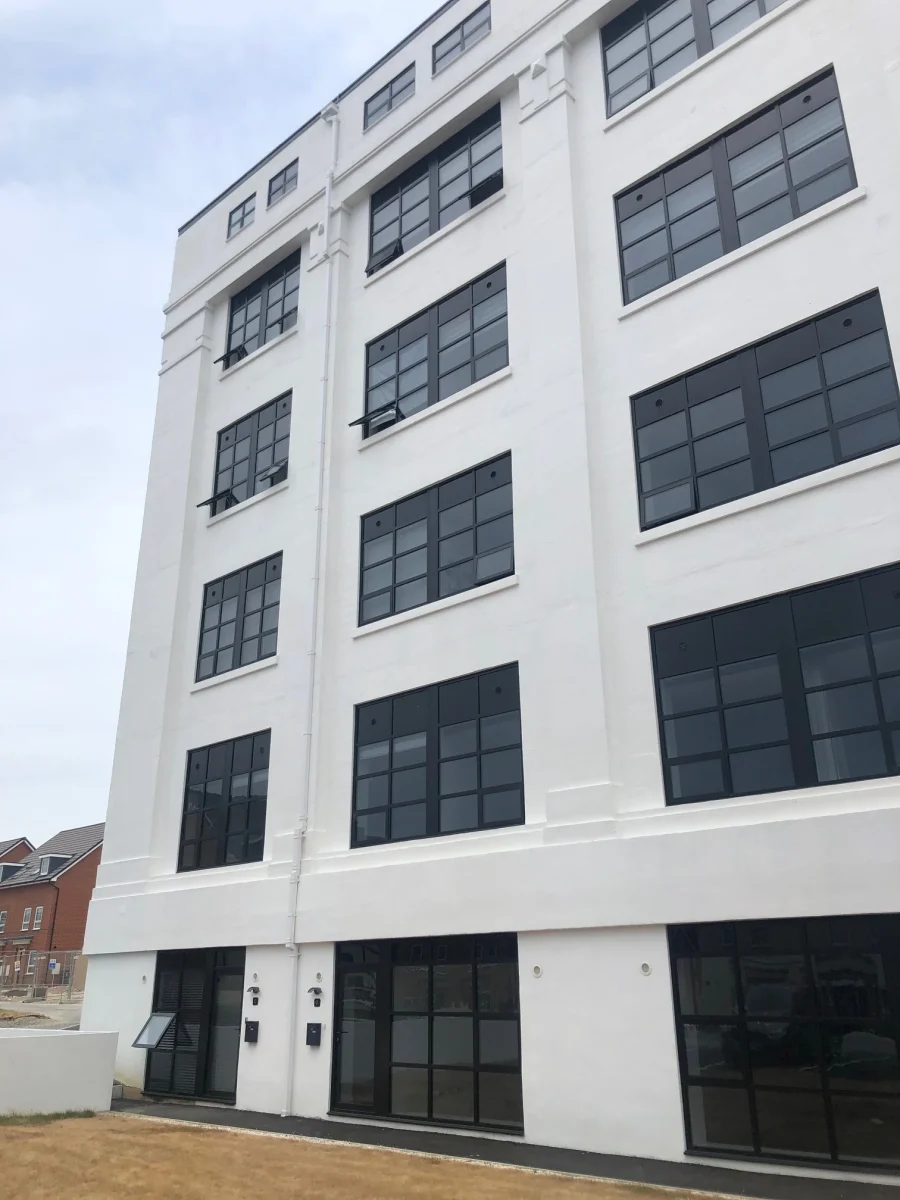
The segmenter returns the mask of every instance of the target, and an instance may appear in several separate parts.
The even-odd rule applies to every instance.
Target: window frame
[[[293,390],[289,389],[219,431],[216,436],[216,446],[213,464],[213,494],[198,504],[197,508],[208,507],[210,518],[240,505],[286,480],[289,466],[289,448]],[[247,477],[235,484],[232,476],[240,461],[257,465],[259,454],[264,454],[271,444],[273,462],[250,475],[249,468]],[[234,452],[243,440],[249,440],[247,457],[219,467],[220,460],[230,449]],[[272,440],[260,448],[258,444],[261,429],[274,428]],[[248,495],[236,497],[235,488],[245,487]],[[271,408],[273,412],[271,419],[263,423],[261,417],[268,414]],[[231,476],[227,486],[221,478],[225,473]],[[267,486],[256,487],[256,482],[266,480]],[[282,433],[278,435],[278,425],[282,425]],[[252,481],[255,490],[248,490]],[[287,433],[283,430],[287,419]]]
[[[364,102],[364,115],[363,129],[367,130],[375,125],[401,103],[415,95],[416,87],[416,62],[413,61],[373,95]],[[386,106],[380,107],[375,115],[371,115],[371,105],[382,97],[387,94]],[[399,86],[395,86],[401,83],[411,72],[411,77]]]
[[[35,974],[37,960],[37,951],[33,949],[28,951],[28,956],[26,962],[26,967],[25,974],[26,976]]]
[[[227,227],[227,241],[254,222],[256,206],[256,191],[233,208],[229,213]]]
[[[5,933],[6,924],[7,920],[8,910],[0,910],[0,934]]]
[[[508,1075],[522,1080],[522,1051],[520,958],[517,933],[500,933],[448,938],[378,940],[370,943],[344,942],[335,944],[334,997],[331,1084],[331,1112],[364,1115],[382,1120],[459,1129],[486,1130],[513,1134],[523,1132],[524,1122],[514,1124],[475,1120],[480,1117],[481,1075]],[[340,1101],[342,1002],[345,975],[374,974],[373,1026],[374,1058],[373,1100],[371,1104]],[[426,1018],[428,1025],[428,1062],[414,1065],[428,1072],[428,1109],[432,1116],[420,1117],[391,1113],[392,1061],[392,1023],[396,1015]],[[432,1078],[435,1069],[465,1071],[473,1076],[473,1121],[466,1121],[434,1116]],[[434,1063],[433,1031],[435,1017],[452,1017],[456,1011],[463,1017],[471,1016],[473,1031],[472,1065]],[[434,1000],[434,975],[441,965],[467,965],[463,951],[471,944],[472,1011],[437,1009]],[[515,1010],[484,1011],[478,1003],[478,970],[480,966],[512,966],[515,970]],[[474,1033],[480,1022],[494,1020],[518,1023],[517,1066],[481,1060],[480,1038]],[[395,969],[413,965],[428,968],[427,1009],[394,1008]],[[490,953],[491,943],[498,947],[494,954]]]
[[[887,705],[897,703],[891,692],[900,688],[900,657],[896,668],[878,665],[876,647],[896,628],[900,645],[900,562],[850,574],[654,626],[649,631],[660,757],[666,806],[706,803],[890,778],[900,775],[900,709],[890,718]],[[866,665],[855,672],[815,682],[813,665],[809,666],[810,683],[804,680],[804,657],[812,665],[815,649],[850,653],[849,642]],[[866,755],[872,755],[877,735],[884,769],[838,773],[838,761],[859,752],[860,738],[867,739]],[[840,721],[841,690],[855,687],[859,712],[874,711],[873,720],[826,727],[827,720]],[[706,789],[676,796],[673,771],[696,766],[700,780],[710,763]],[[770,785],[735,788],[734,769],[748,771],[749,755],[758,756],[750,770],[755,785],[763,769],[771,771]],[[664,692],[677,697],[679,689],[700,690],[688,707],[666,707]],[[678,753],[678,737],[703,743],[703,748]],[[762,672],[771,671],[774,662],[779,686],[765,685]],[[816,748],[820,746],[822,767],[832,763],[833,776],[821,778]],[[723,667],[729,679],[730,698],[723,694]],[[872,706],[861,703],[862,691],[868,686]],[[764,732],[756,738],[741,733],[741,727]],[[676,753],[666,750],[670,734]],[[882,660],[890,663],[890,644]],[[783,779],[771,781],[781,769]]]
[[[700,145],[619,192],[614,199],[618,252],[623,301],[626,307],[676,281],[692,277],[700,268],[758,240],[776,229],[783,228],[839,196],[851,192],[858,184],[850,139],[835,72],[831,67],[770,101]],[[785,134],[815,112],[822,112],[836,102],[841,124],[790,151]],[[792,173],[793,163],[841,135],[845,139],[847,154],[795,183]],[[783,191],[758,201],[738,215],[735,196],[780,170],[786,179]],[[733,182],[732,165],[742,158],[778,138],[781,158],[764,163],[762,168]],[[849,185],[804,209],[798,194],[842,172],[848,172]],[[783,204],[787,199],[792,215],[758,230],[742,240],[740,224]],[[629,255],[656,239],[655,258],[642,259],[628,271]],[[660,207],[663,224],[652,226],[638,220]],[[640,232],[626,243],[622,231],[629,222],[636,222]],[[704,194],[687,199],[687,192],[710,179]],[[712,211],[717,219],[714,227],[708,224],[689,229]],[[671,201],[677,195],[685,207],[672,216]],[[632,295],[630,289],[633,282],[652,278],[658,281],[639,285]],[[673,230],[687,231],[676,246]],[[719,252],[715,252],[713,238],[718,240]],[[666,278],[662,279],[660,268],[665,267]]]
[[[354,713],[350,847],[354,849],[516,826],[525,823],[525,789],[518,663],[510,663],[357,704]],[[484,722],[513,714],[517,717],[518,739],[484,746]],[[484,783],[485,763],[495,764],[498,753],[508,756],[517,752],[518,780]],[[441,799],[446,799],[448,812],[464,801],[475,801],[476,821],[442,829]],[[496,797],[498,804],[517,791],[519,815],[490,820],[484,818],[485,798]],[[398,810],[405,810],[404,819],[415,818],[414,809],[422,809],[423,830],[393,839],[390,834]],[[473,745],[453,753],[443,747],[442,730],[455,728],[460,739],[468,736],[461,727],[472,725]],[[387,765],[360,772],[361,750],[387,744]],[[384,778],[384,803],[360,803],[361,782],[370,784]],[[409,742],[424,735],[424,756],[415,757],[419,747],[407,747],[414,755],[397,764],[398,740]],[[361,821],[384,814],[384,835],[360,835]],[[396,802],[396,790],[401,779],[404,787],[420,788],[423,795]],[[475,780],[450,787],[451,770]],[[442,788],[442,764],[457,763],[458,768],[447,768],[448,787]]]
[[[507,272],[505,261],[366,344],[365,350],[363,390],[365,412],[349,423],[350,427],[361,426],[364,440],[406,418],[399,405],[426,390],[426,402],[407,415],[422,412],[470,386],[489,378],[509,365],[509,317]],[[422,363],[426,364],[426,380],[403,395],[368,410],[369,393],[384,388],[392,378],[397,392],[401,374],[411,375]],[[469,331],[440,348],[440,330],[466,313],[470,312]],[[504,295],[505,312],[496,314],[475,329],[475,310],[500,293]],[[468,357],[441,373],[441,355],[461,345],[466,336],[470,339],[470,352]],[[505,321],[505,338],[478,352],[475,341],[479,332],[498,326]],[[418,344],[423,338],[427,339],[426,356],[401,367],[399,357],[401,352]],[[370,385],[371,369],[392,356],[397,364],[393,373]],[[462,371],[468,363],[471,368],[469,381],[442,393],[442,381]],[[506,360],[481,376],[477,374],[476,365],[493,357]],[[372,430],[372,421],[380,422],[376,429]]]
[[[298,248],[245,287],[230,297],[227,316],[225,353],[213,361],[223,363],[223,373],[233,365],[232,359],[238,362],[296,326],[298,320],[301,267],[301,252]],[[232,342],[235,331],[233,324],[236,311],[244,308],[244,319],[240,330],[244,334],[247,326],[257,321],[257,332],[240,342]],[[268,312],[281,304],[281,315],[268,321]],[[289,296],[296,300],[296,306],[284,311],[284,302]],[[270,292],[282,283],[281,296],[270,297]],[[258,297],[260,303],[251,316],[249,311]],[[258,343],[248,352],[246,343],[254,340]],[[286,285],[295,278],[297,283],[286,290]],[[278,332],[268,333],[277,324]]]
[[[854,298],[631,397],[631,408],[639,522],[642,530],[654,529],[685,517],[710,511],[741,496],[756,494],[866,456],[900,443],[900,420],[894,440],[881,440],[867,449],[844,452],[842,434],[891,413],[900,418],[900,386],[879,290]],[[829,383],[826,356],[880,332],[887,346],[887,361],[844,375]],[[836,419],[830,394],[889,373],[895,399]],[[776,479],[772,458],[828,435],[833,461]],[[694,447],[743,423],[746,431],[747,454],[698,467]],[[763,389],[783,373],[814,361],[819,383],[776,403],[768,403]],[[693,412],[739,391],[743,416],[694,434],[692,428]],[[752,487],[703,504],[699,482],[736,469],[748,462]],[[770,435],[769,428],[800,405],[808,404],[820,399],[825,423],[781,437]],[[655,487],[643,487],[643,468],[684,449],[688,452],[688,474]],[[684,412],[685,439],[666,443],[641,453],[641,435]],[[648,502],[690,488],[690,506],[657,517],[647,517]]]
[[[846,1085],[846,1079],[832,1069],[856,1064],[829,1060],[829,1032],[833,1042],[848,1027],[892,1034],[895,1046],[900,1046],[897,975],[889,966],[897,961],[900,913],[715,922],[668,926],[667,936],[685,1139],[688,1154],[855,1169],[897,1169],[900,1156],[884,1160],[840,1154],[843,1132],[834,1112],[842,1100],[882,1101],[888,1111],[900,1112],[900,1089]],[[806,1149],[763,1150],[758,1109],[759,1095],[817,1097],[821,1103],[820,1136],[824,1135],[827,1152],[818,1155]],[[693,1128],[690,1088],[745,1095],[750,1147],[704,1145]],[[714,1074],[704,1076],[699,1036],[696,1048],[699,1068],[692,1072],[688,1056],[686,1028],[722,1032],[728,1031],[736,1079]],[[769,1067],[775,1042],[793,1036],[796,1042],[816,1065],[817,1087],[811,1086],[813,1073],[806,1064],[803,1085],[753,1076],[755,1066]],[[841,958],[843,974],[849,975],[855,965],[859,983],[850,989],[867,1008],[882,1008],[881,1016],[831,1010],[825,997],[834,998],[827,972],[817,963]],[[719,985],[709,991],[711,1001],[729,991],[732,999],[722,1000],[722,1011],[683,1011],[682,984],[690,979],[695,988],[706,979]],[[880,958],[885,976],[877,992],[860,964]],[[746,996],[756,986],[759,1011],[749,1010]],[[767,960],[769,976],[776,980],[776,963],[785,984],[764,983]],[[697,964],[680,980],[679,962]],[[751,1037],[763,1042],[762,1053],[756,1058]],[[695,991],[687,1006],[697,1009]]]
[[[267,209],[272,207],[276,203],[298,187],[298,177],[299,159],[295,158],[270,179],[267,186]],[[273,195],[273,191],[278,187],[282,188],[277,195]]]
[[[31,923],[32,913],[32,907],[26,907],[23,912],[21,928],[21,932],[25,932],[28,931]]]
[[[361,627],[448,597],[472,591],[515,573],[514,540],[514,502],[512,488],[512,455],[509,451],[360,517],[360,541],[358,595],[358,623]],[[471,557],[449,560],[442,569],[440,562],[441,515],[468,503],[473,507],[471,524],[455,526],[442,540],[459,537],[471,529],[473,537]],[[478,530],[506,518],[513,524],[509,541],[477,552]],[[510,489],[509,509],[478,518],[478,499],[506,487]],[[441,574],[472,561],[473,583],[441,593]],[[426,522],[426,542],[405,553],[396,549],[396,534],[406,528]],[[425,575],[409,576],[397,582],[397,563],[411,554],[420,554],[424,548],[427,562]],[[509,548],[510,567],[477,580],[478,563],[481,559]],[[427,599],[396,609],[396,589],[421,580],[425,579]],[[392,581],[390,586],[364,594],[366,573],[387,563],[392,565]],[[366,564],[366,547],[387,536],[394,538],[393,554]],[[390,610],[368,618],[364,615],[366,602],[383,595],[389,598]]]
[[[177,855],[177,874],[262,862],[264,856],[271,744],[271,728],[189,750],[186,756],[182,814]],[[228,859],[228,844],[241,837],[241,852],[239,857]],[[234,780],[246,775],[246,794],[232,795]],[[221,774],[210,775],[209,761],[214,752],[222,763]],[[253,793],[254,774],[265,772],[264,791]],[[215,843],[215,861],[203,861],[203,845]],[[219,828],[211,821],[212,834],[204,838],[208,812],[218,819]],[[235,771],[235,754],[240,748],[241,768]],[[255,836],[258,853],[251,853],[251,836]],[[221,783],[221,790],[210,792],[209,783]],[[187,847],[195,848],[192,856],[187,854]],[[197,831],[188,836],[188,826]],[[214,799],[207,805],[210,794]]]
[[[277,552],[210,582],[204,585],[202,593],[195,677],[196,684],[226,674],[241,667],[273,657],[277,654],[277,640],[280,612],[280,587],[276,589],[277,598],[269,602],[266,592],[271,585],[282,580],[283,552]],[[233,650],[244,642],[257,639],[259,654],[246,662],[240,662],[231,665],[220,670],[214,669],[219,654],[230,647],[224,643],[218,644],[214,650],[203,651],[204,635],[212,630],[234,623],[234,641],[229,645]],[[259,630],[255,635],[243,636],[243,624],[245,616],[252,616],[259,612],[261,627],[265,610],[277,606],[279,610],[273,627]],[[224,621],[206,624],[207,610],[224,604],[236,597],[237,601],[233,616]],[[247,592],[262,588],[262,600],[260,608],[246,609]],[[213,671],[200,675],[201,662],[204,657],[213,657]],[[262,639],[271,633],[275,633],[273,649],[262,652]],[[248,584],[251,573],[263,568],[261,583]],[[236,576],[238,581],[236,585],[229,584]]]
[[[469,213],[503,188],[503,132],[501,106],[499,101],[372,194],[369,206],[369,256],[365,273],[371,276],[447,226],[464,212],[455,213],[442,223],[442,214],[459,206],[464,199],[469,199]],[[460,154],[468,146],[468,190],[441,204],[441,190],[453,184],[465,171],[441,184],[441,168]],[[401,211],[404,196],[411,193],[427,179],[427,195],[414,201],[407,210],[376,226],[381,214],[399,197]],[[472,147],[495,131],[499,132],[499,145],[472,162]],[[402,232],[402,219],[427,204],[427,214],[407,235]],[[374,250],[375,236],[398,221],[398,237]],[[501,165],[473,184],[472,171],[498,156]],[[424,234],[404,248],[404,241],[420,231]]]
[[[432,77],[437,75],[473,46],[490,34],[492,27],[491,0],[486,0],[465,18],[440,38],[432,47]],[[443,61],[439,62],[438,49],[459,34],[459,50],[448,58],[449,51],[440,56]],[[472,19],[487,11],[487,19],[476,24],[467,37],[466,27],[472,24]]]
[[[36,932],[40,931],[43,919],[44,906],[43,905],[35,907],[32,925],[32,931]]]
[[[613,65],[612,71],[618,70],[654,43],[669,35],[689,18],[684,16],[654,35],[649,23],[676,0],[639,0],[600,29],[602,68],[607,118],[615,116],[700,59],[779,7],[786,0],[735,0],[735,9],[715,23],[711,23],[707,0],[686,0],[692,24],[692,40],[677,45],[657,63],[653,63],[651,51],[646,70],[641,74],[632,77],[610,95],[608,53],[642,27],[644,31],[644,44]],[[712,32],[742,11],[748,10],[756,4],[756,16],[717,44]],[[616,95],[627,90],[636,81],[650,75],[650,86],[617,108],[612,108],[612,102]],[[692,44],[697,52],[692,60],[679,63],[672,72],[655,82],[656,69],[663,67]]]

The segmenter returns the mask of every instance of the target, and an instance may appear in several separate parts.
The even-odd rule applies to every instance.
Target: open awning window
[[[135,1040],[132,1044],[133,1048],[155,1050],[158,1046],[174,1021],[176,1013],[153,1012],[147,1021]]]

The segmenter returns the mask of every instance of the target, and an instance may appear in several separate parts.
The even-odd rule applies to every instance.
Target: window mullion
[[[391,942],[376,942],[378,959],[375,965],[375,1051],[374,1110],[377,1115],[388,1116],[390,1111],[391,1067],[391,1026],[393,971]]]
[[[428,503],[426,555],[427,563],[427,602],[431,603],[439,598],[439,485],[429,489]]]
[[[779,646],[778,655],[790,749],[795,775],[796,788],[815,786],[818,782],[799,653],[793,619],[790,596],[784,595],[774,599],[779,635],[778,642]]]
[[[438,349],[439,311],[439,304],[434,304],[428,313],[428,406],[432,406],[438,401],[439,393],[439,353]]]
[[[717,196],[724,254],[736,249],[740,246],[740,240],[726,146],[726,140],[724,136],[711,143],[710,148],[714,181]]]
[[[426,764],[426,836],[437,836],[440,831],[440,734],[439,707],[439,685],[434,685],[428,689],[427,709]]]
[[[740,377],[746,426],[751,458],[751,467],[755,490],[760,491],[773,486],[773,480],[767,432],[754,350],[751,348],[740,353]]]
[[[438,167],[440,146],[432,154],[428,166],[429,190],[429,233],[433,234],[437,232],[440,226],[439,173]]]
[[[708,54],[713,48],[711,29],[708,9],[707,0],[691,0],[692,13],[698,58]]]

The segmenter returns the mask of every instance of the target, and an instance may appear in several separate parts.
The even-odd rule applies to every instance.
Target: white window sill
[[[603,133],[608,132],[670,92],[700,72],[766,29],[774,22],[800,6],[806,0],[786,0],[782,5],[758,20],[712,51],[698,59],[682,71],[641,97],[625,108],[607,119],[603,126]]]
[[[440,412],[453,405],[469,398],[510,377],[512,373],[511,367],[507,366],[501,370],[440,401],[429,407],[408,417],[364,440],[357,447],[358,452],[364,451]]]
[[[820,207],[769,233],[716,259],[684,277],[676,280],[630,303],[620,310],[617,319],[622,321],[647,308],[748,257],[761,251],[771,245],[787,238],[841,210],[865,199],[867,192],[865,187],[859,186],[851,191],[833,199]]]
[[[363,284],[363,288],[368,288],[447,236],[454,232],[461,226],[502,200],[506,195],[506,190],[501,190],[461,215],[414,247],[367,278]]]
[[[839,464],[829,469],[751,495],[643,532],[635,540],[636,547],[647,544],[747,511],[799,494],[832,484],[900,461],[900,446],[894,446],[849,462]]]
[[[220,382],[230,377],[240,369],[255,361],[260,356],[299,332],[299,323],[288,330],[247,355],[222,372],[218,377]]]
[[[235,680],[265,669],[277,666],[279,661],[276,655],[210,678],[195,683],[189,690],[191,694],[202,691],[214,686]]]
[[[359,627],[352,635],[353,640],[423,617],[457,606],[457,605],[518,586],[519,580],[518,575],[514,574],[498,580],[472,588],[462,592]]]
[[[244,501],[222,511],[222,512],[208,518],[206,527],[210,527],[219,523],[227,518],[244,511],[258,503],[284,490],[288,487],[290,480],[289,478],[265,491],[258,493]]]
[[[367,124],[364,123],[364,135],[381,124],[386,118],[409,101],[413,99],[416,93],[415,87],[412,93],[390,107],[372,121]]]

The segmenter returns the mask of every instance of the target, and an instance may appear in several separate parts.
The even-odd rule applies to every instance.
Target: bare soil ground
[[[34,1019],[38,1022],[44,1021],[48,1018],[40,1014],[29,1013],[26,1017],[21,1010],[13,1010],[0,1008],[0,1025],[19,1024],[28,1019]]]
[[[6,1196],[30,1195],[38,1179],[42,1200],[209,1200],[242,1200],[250,1196],[274,1200],[562,1200],[675,1200],[681,1194],[651,1188],[553,1176],[390,1151],[278,1137],[266,1137],[229,1130],[213,1130],[106,1114],[92,1119],[66,1119],[47,1124],[4,1123],[0,1135],[0,1172]]]

